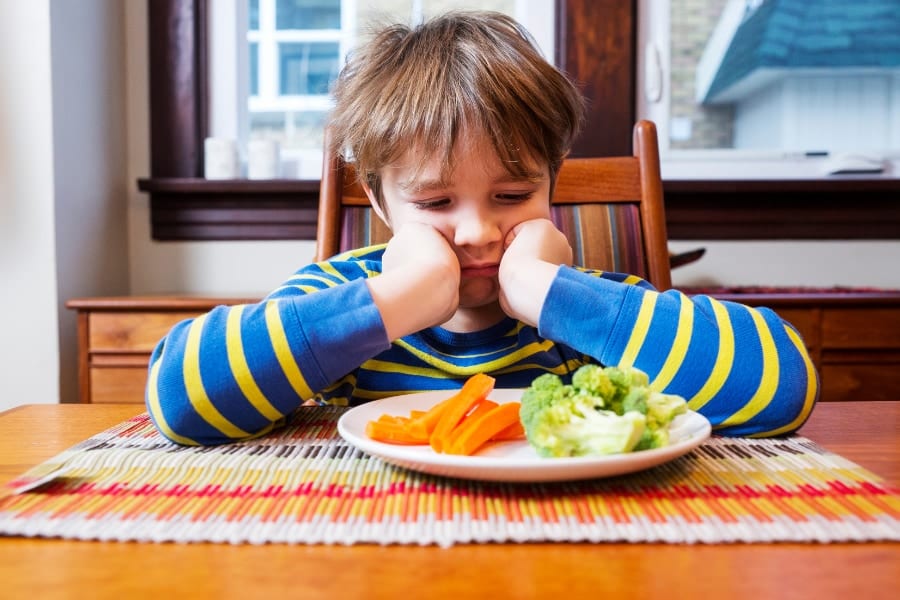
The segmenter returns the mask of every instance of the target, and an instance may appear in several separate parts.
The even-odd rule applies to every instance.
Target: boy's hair
[[[441,159],[444,177],[452,168],[451,155],[461,130],[470,128],[485,135],[512,176],[527,177],[532,161],[547,162],[552,183],[580,128],[584,112],[584,97],[570,80],[542,57],[529,33],[508,15],[491,12],[452,12],[423,23],[414,28],[399,24],[385,27],[367,43],[351,53],[333,89],[335,104],[329,124],[330,156],[340,154],[356,165],[358,176],[371,187],[379,204],[383,204],[379,172],[411,149],[428,149],[419,154],[418,170],[433,158]]]

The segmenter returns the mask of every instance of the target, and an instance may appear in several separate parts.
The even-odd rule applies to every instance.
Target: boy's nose
[[[499,241],[502,237],[500,228],[498,223],[488,215],[484,214],[480,211],[473,211],[461,218],[457,221],[455,229],[455,242],[457,246],[472,245],[483,245]]]

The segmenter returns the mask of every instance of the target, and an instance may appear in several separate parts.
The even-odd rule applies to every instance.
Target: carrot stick
[[[410,434],[414,436],[423,438],[426,443],[438,422],[450,399],[447,399],[438,403],[421,415],[410,419],[407,428]]]
[[[434,452],[442,452],[449,434],[460,422],[467,413],[478,403],[485,399],[493,389],[495,379],[483,373],[478,373],[467,379],[460,391],[448,400],[441,416],[429,438],[429,442]]]
[[[499,405],[497,403],[487,398],[476,404],[463,418],[454,429],[449,432],[444,440],[443,451],[448,452],[457,436],[476,420],[486,413]]]
[[[367,422],[365,432],[368,437],[377,441],[393,444],[416,445],[423,445],[427,443],[427,439],[415,437],[406,430],[403,424],[393,423],[387,421],[376,420]]]
[[[468,422],[467,421],[460,432],[454,437],[450,446],[445,448],[445,452],[452,454],[471,455],[495,435],[519,421],[519,403],[511,402],[494,407]]]
[[[393,415],[385,413],[380,415],[376,420],[383,423],[389,423],[401,425],[409,421],[409,418],[401,415]]]
[[[526,439],[524,428],[520,420],[511,425],[491,437],[491,441],[509,441]]]
[[[469,420],[480,416],[489,410],[498,406],[498,403],[486,398],[475,405],[471,411],[464,417],[460,424],[461,425]],[[454,431],[460,427],[458,426]]]

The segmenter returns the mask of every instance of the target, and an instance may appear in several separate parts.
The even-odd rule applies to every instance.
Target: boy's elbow
[[[256,438],[269,432],[282,421],[265,423],[248,431],[224,431],[206,420],[194,408],[188,400],[168,397],[162,402],[154,401],[148,392],[146,403],[148,413],[158,432],[170,442],[184,446],[215,446]]]
[[[148,379],[145,391],[145,403],[147,412],[159,433],[169,441],[180,445],[191,446],[218,445],[235,441],[241,438],[230,436],[210,424],[198,411],[191,401],[183,375],[182,361],[176,353],[164,351],[166,340],[162,340],[154,351],[148,370]],[[244,437],[251,437],[250,433]]]
[[[760,387],[765,388],[769,382],[773,387],[771,393],[753,396],[738,410],[718,424],[713,423],[715,432],[720,435],[750,437],[773,437],[791,434],[798,430],[804,424],[811,414],[819,397],[819,378],[811,362],[799,361],[795,364],[783,364],[776,381],[768,382],[762,381]]]
[[[777,350],[767,360],[769,366],[764,368],[764,372],[769,371],[770,382],[763,381],[761,385],[761,390],[771,383],[774,389],[763,409],[757,415],[756,431],[748,434],[754,437],[771,437],[790,434],[801,428],[811,414],[819,397],[820,381],[818,373],[806,346],[799,334],[792,326],[784,324],[784,336],[776,342]]]
[[[798,335],[792,337],[794,353],[789,354],[790,358],[782,362],[780,372],[781,387],[785,388],[785,396],[782,402],[784,406],[784,422],[767,435],[782,435],[792,433],[801,427],[810,416],[819,398],[820,392],[820,378],[811,356],[802,340]]]
[[[820,396],[820,379],[810,357],[806,354],[803,361],[798,361],[786,375],[789,382],[787,386],[788,391],[784,400],[783,421],[771,432],[767,436],[783,435],[795,432],[805,423],[811,414]]]

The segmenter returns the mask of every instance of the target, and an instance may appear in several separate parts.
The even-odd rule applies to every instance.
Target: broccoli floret
[[[534,379],[530,387],[526,389],[521,400],[520,413],[520,419],[524,427],[535,420],[535,415],[551,405],[572,394],[571,386],[566,386],[556,374],[546,373]]]
[[[638,369],[584,365],[574,373],[571,385],[567,385],[555,374],[540,375],[524,393],[521,401],[520,416],[528,441],[540,455],[549,457],[590,455],[619,453],[665,446],[669,441],[668,427],[674,417],[686,411],[686,402],[681,397],[657,392],[650,389],[647,375]]]
[[[647,409],[646,413],[648,425],[651,429],[658,429],[667,428],[675,417],[687,411],[687,404],[684,398],[676,395],[659,393],[661,392],[650,392],[646,402]]]
[[[602,367],[592,364],[580,367],[573,376],[572,385],[580,390],[604,397],[606,407],[620,415],[631,409],[624,406],[625,399],[633,389],[646,387],[650,384],[647,375],[638,369],[627,367]]]
[[[638,443],[634,449],[635,451],[652,449],[667,446],[669,443],[669,432],[668,428],[651,429],[647,427]]]
[[[636,390],[642,390],[647,393],[643,396],[643,406],[647,421],[647,426],[641,439],[636,446],[634,450],[643,450],[663,447],[668,445],[670,440],[669,431],[669,426],[675,417],[688,411],[686,401],[680,396],[651,391],[647,388],[636,388]]]
[[[616,394],[616,387],[606,371],[602,367],[592,364],[581,366],[574,374],[572,380],[572,386],[583,392],[599,397],[606,400],[613,400]]]
[[[647,401],[650,394],[649,388],[645,387],[632,387],[625,395],[621,403],[621,409],[623,413],[633,411],[647,416],[648,408]]]
[[[645,417],[637,412],[630,412],[621,416],[600,407],[595,398],[585,394],[576,394],[563,398],[532,413],[531,419],[525,426],[527,438],[539,455],[547,457],[561,457],[621,453],[631,451],[641,438],[645,428]],[[522,412],[525,412],[526,400],[523,396]]]

